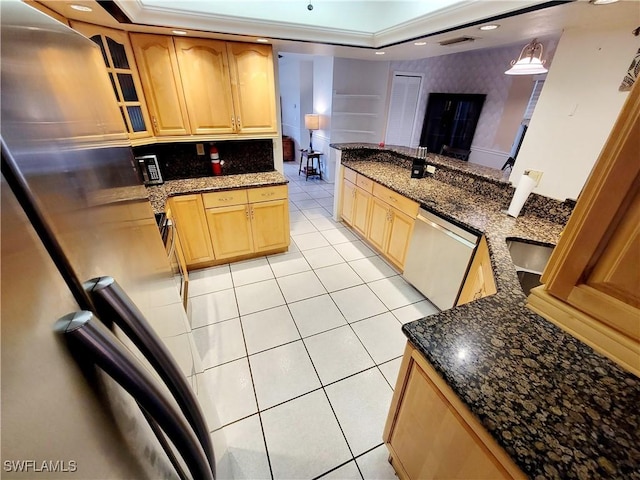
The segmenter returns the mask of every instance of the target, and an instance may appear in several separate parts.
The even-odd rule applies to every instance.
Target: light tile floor
[[[438,310],[410,285],[389,264],[343,224],[332,219],[333,184],[299,175],[296,162],[284,165],[290,192],[291,247],[286,253],[201,270],[190,275],[190,314],[195,344],[207,368],[200,378],[212,393],[220,424],[211,424],[213,438],[223,436],[229,449],[218,453],[218,478],[255,479],[391,479],[396,478],[381,438],[406,339],[401,331],[402,324],[434,313]]]

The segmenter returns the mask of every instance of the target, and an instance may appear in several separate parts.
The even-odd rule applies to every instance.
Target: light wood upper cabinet
[[[70,24],[73,29],[86,36],[99,46],[104,61],[104,65],[111,84],[116,102],[120,110],[129,138],[134,139],[144,138],[152,136],[151,124],[132,48],[126,32],[74,21]]]
[[[533,289],[528,299],[531,308],[616,361],[636,374],[640,376],[640,162],[638,158],[638,140],[640,136],[640,82],[636,82],[587,181],[565,230],[547,265],[541,280],[544,285]]]
[[[141,34],[130,34],[131,40],[151,117],[154,132],[156,136],[173,135],[187,135],[191,133],[183,91],[182,81],[172,37],[163,35]]]
[[[131,34],[132,42],[156,135],[171,135],[175,136],[194,135],[225,136],[277,133],[272,46],[219,41],[215,40],[143,34]]]
[[[227,43],[231,77],[236,126],[237,133],[269,133],[277,131],[276,120],[275,89],[272,52],[271,46],[267,45],[236,43]]]
[[[222,134],[235,132],[235,125],[230,76],[226,42],[213,40],[196,39],[176,37],[174,41],[184,94],[192,134]]]

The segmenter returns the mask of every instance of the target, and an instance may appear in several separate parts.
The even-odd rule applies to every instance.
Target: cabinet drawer
[[[414,218],[416,217],[419,208],[419,204],[379,184],[374,182],[373,187],[373,195],[401,211]]]
[[[373,193],[373,186],[374,182],[371,180],[365,177],[360,174],[357,174],[356,181],[356,185],[369,193]]]
[[[204,206],[206,208],[212,208],[226,206],[238,205],[247,203],[247,190],[232,190],[228,191],[212,192],[202,194]]]
[[[355,184],[356,182],[357,173],[354,171],[350,169],[346,168],[344,168],[344,179],[345,179]]]
[[[287,198],[287,185],[279,185],[279,186],[256,188],[247,190],[248,194],[249,203],[253,203],[272,200],[283,199]]]

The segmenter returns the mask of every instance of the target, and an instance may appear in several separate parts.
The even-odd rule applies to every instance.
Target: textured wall
[[[500,48],[478,50],[416,60],[391,62],[391,71],[416,72],[425,73],[425,80],[422,87],[421,103],[418,108],[416,125],[417,139],[421,133],[429,92],[447,93],[475,93],[487,95],[472,145],[489,149],[498,148],[494,141],[498,130],[509,94],[513,77],[504,74],[511,60],[518,57],[524,44],[519,44]],[[557,43],[557,37],[540,39],[545,47],[544,57],[550,65]]]

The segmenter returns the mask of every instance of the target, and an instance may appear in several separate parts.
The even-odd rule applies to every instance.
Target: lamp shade
[[[309,129],[310,130],[318,130],[319,128],[319,114],[305,114],[305,128]]]
[[[508,75],[528,75],[546,73],[549,71],[544,66],[544,62],[541,57],[542,57],[543,47],[541,43],[537,42],[535,38],[531,43],[527,44],[522,50],[518,60],[511,62],[511,68],[504,73]]]

